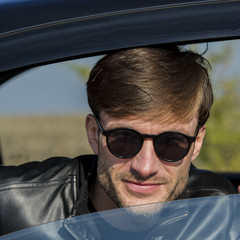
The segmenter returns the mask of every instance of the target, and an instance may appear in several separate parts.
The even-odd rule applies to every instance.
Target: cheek
[[[176,178],[178,182],[178,184],[182,186],[182,188],[184,188],[188,180],[190,166],[190,162],[188,161],[189,162],[185,162],[185,164],[184,164],[180,167],[178,169],[176,173],[177,178],[176,176]]]
[[[109,150],[106,143],[105,139],[99,138],[98,151],[99,159],[101,159],[102,165],[106,167],[104,168],[111,168],[111,171],[114,171],[114,169],[118,169],[119,170],[123,168],[126,170],[128,165],[130,166],[130,164],[128,160],[119,158],[113,155]]]
[[[101,169],[107,171],[111,176],[115,175],[120,172],[124,171],[128,171],[130,165],[129,161],[115,157],[108,149],[108,148],[105,143],[101,146],[99,146],[99,151],[98,149],[99,155],[99,163],[97,164],[101,165]]]
[[[169,176],[171,176],[171,178],[173,182],[178,182],[183,180],[181,179],[185,179],[188,178],[190,165],[191,163],[191,154],[188,155],[188,156],[183,159],[183,160],[171,163],[168,164],[165,168]]]
[[[112,157],[111,159],[112,154],[109,151],[107,146],[106,141],[105,141],[101,138],[99,138],[98,151],[99,161],[101,161],[102,166],[103,166],[107,167],[112,165]]]

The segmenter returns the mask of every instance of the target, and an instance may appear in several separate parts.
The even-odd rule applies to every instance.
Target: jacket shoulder
[[[188,182],[186,187],[182,194],[178,197],[178,199],[189,198],[201,197],[214,196],[233,194],[237,193],[237,190],[228,179],[220,175],[208,170],[204,170],[198,169],[192,165],[190,169],[190,172]]]
[[[76,159],[72,159],[60,157],[54,157],[41,162],[32,162],[17,166],[0,166],[0,204],[1,208],[0,215],[0,235],[28,227],[51,221],[62,219],[70,216],[73,205],[77,198],[78,188],[78,181],[79,161]]]

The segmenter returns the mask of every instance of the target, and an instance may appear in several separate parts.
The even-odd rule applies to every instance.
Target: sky
[[[0,88],[0,115],[28,115],[51,114],[57,114],[89,112],[90,111],[87,103],[86,88],[84,80],[80,78],[78,74],[69,66],[69,63],[60,63],[39,67],[25,72],[4,84]],[[71,61],[75,64],[80,64],[88,68],[92,68],[98,58],[89,58],[79,61]]]

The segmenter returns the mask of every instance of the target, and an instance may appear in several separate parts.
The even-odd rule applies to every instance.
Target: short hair
[[[212,89],[208,73],[209,63],[204,57],[190,50],[185,50],[175,46],[171,47],[145,47],[123,50],[107,55],[100,60],[91,71],[87,85],[88,101],[93,114],[98,115],[102,109],[113,117],[137,116],[146,119],[166,121],[190,121],[198,112],[199,124],[202,127],[208,119],[213,100],[213,96]]]

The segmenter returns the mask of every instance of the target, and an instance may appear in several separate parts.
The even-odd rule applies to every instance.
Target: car
[[[4,105],[9,106],[12,99],[18,99],[11,103],[19,109],[28,102],[32,103],[41,87],[37,84],[42,82],[45,86],[40,94],[41,100],[34,105],[36,109],[40,103],[47,106],[51,105],[48,101],[52,95],[59,103],[60,99],[68,100],[72,94],[65,86],[71,85],[70,78],[64,76],[68,81],[65,85],[61,85],[60,75],[64,73],[59,68],[65,68],[84,78],[84,71],[91,67],[97,59],[106,54],[116,50],[144,46],[157,46],[173,44],[193,48],[203,52],[207,49],[208,58],[220,68],[213,69],[217,77],[216,83],[224,87],[217,92],[216,100],[219,94],[221,101],[217,102],[218,109],[213,113],[219,117],[219,112],[225,105],[225,109],[220,118],[229,119],[225,122],[217,120],[209,123],[209,133],[206,139],[205,151],[200,157],[199,167],[204,167],[211,163],[211,170],[215,170],[230,180],[236,188],[240,185],[240,162],[237,162],[239,133],[238,120],[238,94],[230,92],[229,89],[238,90],[239,80],[236,76],[237,67],[220,60],[231,59],[236,64],[238,58],[240,31],[240,0],[181,0],[155,1],[134,0],[128,1],[88,0],[49,0],[45,1],[37,0],[2,0],[0,4],[0,81],[1,87],[0,94],[9,100],[0,100],[0,115]],[[166,221],[170,224],[156,225],[156,221],[149,228],[149,233],[155,233],[147,239],[186,239],[206,238],[207,234],[211,233],[211,239],[220,239],[222,235],[226,239],[238,239],[240,234],[236,226],[239,218],[236,210],[239,206],[238,195],[233,195],[196,199],[180,200],[167,203],[160,203],[158,208],[163,209],[156,218],[162,219],[168,209]],[[69,219],[53,219],[58,221],[44,224],[1,237],[0,239],[31,239],[35,237],[41,239],[62,239],[59,233],[63,233],[65,239],[91,239],[92,235],[85,235],[76,227],[83,222],[89,234],[95,232],[91,227],[103,224],[102,219],[110,218],[111,223],[116,216],[128,217],[129,209],[118,209],[113,211],[80,216]],[[64,125],[57,126],[53,144],[58,146],[54,153],[51,148],[47,154],[37,156],[30,152],[25,155],[25,151],[37,150],[32,140],[38,145],[42,130],[38,131],[35,137],[27,142],[24,134],[18,136],[19,131],[14,128],[24,123],[29,124],[26,119],[21,118],[21,124],[14,122],[10,128],[2,120],[0,130],[1,143],[0,154],[1,164],[20,164],[16,161],[22,157],[23,161],[34,160],[42,160],[51,155],[66,154],[60,151],[65,148],[68,129],[61,138],[59,129]],[[8,129],[13,131],[13,139],[18,139],[15,144],[19,147],[15,154],[11,144]],[[235,81],[218,81],[220,75],[225,77],[227,70],[236,75],[229,75]],[[56,110],[49,132],[54,132],[53,127],[60,118]],[[184,219],[178,218],[171,209],[178,211],[184,209]],[[14,90],[10,85],[16,83],[17,87],[21,86],[22,95],[17,98],[18,90]],[[44,118],[40,118],[40,122],[33,123],[33,129],[39,129]],[[47,88],[51,85],[54,90],[47,99]],[[24,102],[20,102],[27,93],[31,93],[29,99]],[[77,152],[81,154],[78,145],[74,150],[70,148],[70,153]],[[47,133],[42,142],[48,142],[51,137]],[[72,130],[78,137],[82,138],[82,133]],[[31,84],[36,87],[35,92],[28,88]],[[220,146],[217,150],[213,148],[219,140]],[[0,195],[5,188],[0,183]],[[224,105],[226,98],[233,101]],[[58,95],[54,95],[61,89],[65,90]],[[222,138],[228,142],[226,149]],[[74,138],[74,134],[70,134],[69,139]],[[185,210],[186,205],[192,210]],[[223,132],[224,136],[215,134]],[[176,233],[175,234],[170,229],[175,229]],[[8,92],[4,95],[4,88]],[[78,124],[70,122],[72,126]],[[228,167],[232,162],[232,169]],[[109,238],[116,235],[116,231]],[[236,111],[230,112],[233,107]],[[44,145],[44,149],[49,148]]]

